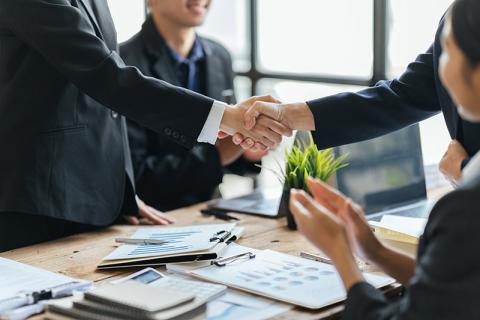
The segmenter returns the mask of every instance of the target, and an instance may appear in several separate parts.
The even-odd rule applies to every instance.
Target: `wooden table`
[[[114,237],[128,236],[135,232],[138,227],[132,226],[114,226],[109,228],[94,232],[85,233],[50,242],[1,253],[0,256],[69,276],[99,282],[105,281],[115,277],[132,273],[140,269],[104,270],[97,270],[96,267],[103,257],[110,253],[115,248]],[[239,225],[245,227],[245,233],[237,243],[257,249],[270,249],[298,256],[301,251],[318,252],[315,248],[298,233],[287,229],[285,218],[276,220],[243,215],[231,214],[241,219]],[[313,312],[305,309],[295,308],[288,312],[276,317],[276,319],[324,319],[337,318],[343,309],[341,303],[333,306]],[[184,225],[214,223],[224,223],[224,221],[203,217],[198,211],[206,205],[199,205],[178,210],[169,213],[177,218],[177,225]],[[398,294],[399,285],[392,285],[386,292],[390,294]]]

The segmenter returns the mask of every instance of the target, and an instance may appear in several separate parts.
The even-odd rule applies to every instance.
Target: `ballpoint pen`
[[[328,264],[333,264],[332,260],[328,258],[322,257],[321,256],[305,252],[301,252],[300,255],[301,257],[306,259],[320,262]]]
[[[222,211],[210,209],[205,209],[200,212],[204,215],[214,216],[216,218],[227,221],[233,220],[237,221],[241,220],[237,218],[229,215],[226,213]]]
[[[118,243],[129,244],[135,244],[154,245],[159,245],[163,244],[168,243],[168,241],[156,239],[152,239],[134,238],[117,238],[114,240]]]
[[[300,255],[303,258],[328,264],[333,265],[333,263],[331,259],[327,258],[314,254],[303,252],[301,252]],[[368,263],[356,258],[355,259],[355,260],[360,269],[360,270],[365,271],[369,267]]]

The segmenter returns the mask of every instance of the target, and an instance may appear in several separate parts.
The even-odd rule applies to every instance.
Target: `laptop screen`
[[[337,156],[349,152],[349,166],[337,172],[337,182],[339,190],[361,205],[367,214],[381,211],[390,208],[417,201],[426,199],[425,175],[424,171],[419,126],[415,125],[382,137],[367,141],[339,147],[335,149]]]

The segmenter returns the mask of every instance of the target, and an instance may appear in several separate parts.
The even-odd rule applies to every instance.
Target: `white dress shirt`
[[[214,145],[217,140],[218,134],[225,109],[227,106],[227,104],[218,101],[214,101],[214,102],[208,116],[206,121],[197,139],[198,143],[208,143]]]

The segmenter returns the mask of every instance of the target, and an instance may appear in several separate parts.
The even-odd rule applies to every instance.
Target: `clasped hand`
[[[253,97],[240,104],[237,116],[242,114],[243,118],[241,122],[237,122],[236,125],[241,125],[242,130],[229,130],[229,132],[220,134],[221,139],[227,135],[233,135],[233,142],[245,149],[258,149],[265,150],[277,146],[281,141],[281,136],[292,136],[292,130],[315,130],[315,125],[313,115],[306,103],[299,103],[283,104],[270,96],[263,96],[261,97]]]
[[[292,129],[280,121],[275,117],[258,115],[254,124],[247,127],[246,123],[247,113],[260,103],[277,105],[281,102],[270,96],[255,96],[242,102],[235,106],[227,107],[224,114],[220,128],[219,138],[224,138],[228,136],[233,136],[233,140],[235,144],[240,145],[245,149],[260,150],[266,150],[277,147],[282,140],[282,136],[292,136]]]

